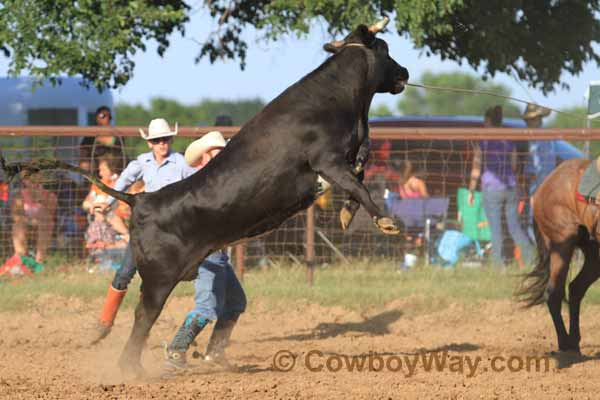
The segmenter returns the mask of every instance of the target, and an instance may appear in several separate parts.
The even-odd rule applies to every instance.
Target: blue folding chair
[[[439,233],[443,232],[443,226],[438,229],[438,225],[443,225],[446,220],[449,204],[449,198],[434,198],[402,199],[397,193],[389,192],[385,200],[388,213],[401,220],[404,226],[404,231],[406,236],[422,237],[425,248],[426,264],[429,264],[430,253],[431,249],[430,244],[434,242]]]

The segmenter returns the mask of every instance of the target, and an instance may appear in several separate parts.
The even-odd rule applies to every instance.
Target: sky
[[[186,28],[186,38],[175,32],[171,37],[171,45],[162,59],[155,51],[156,46],[150,42],[145,53],[138,52],[134,58],[136,64],[133,78],[122,89],[112,91],[115,102],[147,105],[152,97],[165,97],[189,104],[208,98],[229,100],[259,97],[266,101],[271,100],[289,86],[320,65],[328,55],[322,49],[322,45],[331,39],[322,26],[316,26],[306,38],[285,37],[275,42],[259,41],[260,35],[253,30],[245,32],[249,47],[245,70],[241,70],[237,61],[218,61],[213,65],[206,59],[195,65],[194,60],[200,50],[200,44],[215,26],[207,12],[201,9],[194,13]],[[570,90],[559,90],[545,97],[540,91],[532,89],[524,82],[519,82],[505,74],[498,74],[493,80],[511,87],[513,96],[555,108],[560,108],[585,104],[584,97],[589,81],[600,80],[600,67],[590,63],[579,76],[564,75],[562,79],[570,85]],[[399,63],[407,68],[411,75],[411,82],[417,83],[422,72],[426,71],[441,72],[459,71],[477,73],[474,69],[465,64],[459,66],[455,61],[443,60],[436,56],[427,57],[422,51],[413,48],[410,40],[393,32],[393,29],[378,36],[388,42],[391,56]],[[384,103],[397,112],[396,104],[400,97],[387,94],[377,94],[373,102],[374,106]],[[7,62],[0,59],[0,73],[6,74]]]

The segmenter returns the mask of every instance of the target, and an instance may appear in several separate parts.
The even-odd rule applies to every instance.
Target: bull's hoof
[[[340,221],[342,229],[342,230],[346,230],[350,225],[354,217],[354,213],[350,210],[344,206],[340,211]]]
[[[380,218],[374,217],[374,220],[375,224],[384,234],[395,235],[400,233],[400,229],[392,219],[388,217],[382,217]]]
[[[132,358],[122,356],[119,361],[119,366],[122,373],[125,377],[130,378],[140,379],[144,378],[148,376],[140,361],[131,359]]]

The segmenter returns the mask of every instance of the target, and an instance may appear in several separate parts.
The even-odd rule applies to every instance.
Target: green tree
[[[548,127],[557,128],[583,128],[587,126],[587,117],[586,119],[587,112],[587,108],[580,106],[574,106],[559,110],[564,113],[556,113],[554,117],[547,125]],[[591,126],[596,128],[600,126],[600,121],[596,120],[591,120]]]
[[[587,126],[587,108],[582,106],[573,106],[559,110],[564,113],[556,113],[554,117],[547,125],[547,127],[556,128],[583,128]],[[591,141],[589,146],[590,156],[597,157],[600,153],[600,142],[596,141]],[[596,128],[600,128],[600,120],[592,120],[589,126]],[[584,141],[574,141],[573,144],[582,149],[586,146]]]
[[[183,1],[163,0],[142,1],[62,0],[0,0],[0,53],[9,59],[9,75],[18,75],[26,69],[32,77],[50,78],[52,83],[58,82],[57,77],[65,74],[71,76],[80,75],[98,88],[119,87],[127,83],[132,76],[134,65],[132,57],[139,50],[145,51],[145,40],[155,40],[158,44],[157,52],[162,55],[169,46],[169,35],[176,30],[184,32],[184,23],[188,21],[190,8]]]
[[[392,116],[393,114],[392,110],[385,104],[381,104],[375,107],[371,107],[369,111],[369,116],[372,117],[377,117]]]
[[[450,91],[430,90],[412,87],[408,87],[398,102],[398,110],[405,115],[465,115],[482,116],[488,107],[498,104],[504,106],[504,117],[519,117],[520,111],[518,106],[506,99],[479,94],[459,93]],[[475,75],[461,72],[441,73],[437,74],[425,71],[418,80],[426,85],[461,88],[462,89],[479,90],[491,92],[506,96],[510,96],[510,89],[503,85],[482,81]]]
[[[191,12],[204,7],[216,23],[216,30],[203,39],[196,60],[206,56],[213,62],[219,59],[238,58],[243,69],[248,45],[242,33],[252,26],[267,40],[275,40],[286,34],[304,35],[324,21],[331,36],[339,36],[361,23],[375,22],[383,14],[394,15],[393,27],[399,35],[408,37],[419,50],[461,63],[465,62],[491,76],[499,72],[511,73],[545,91],[552,90],[560,81],[562,72],[577,74],[588,60],[600,64],[600,56],[593,51],[600,33],[600,0],[540,1],[506,0],[402,0],[215,0],[201,2],[193,11],[185,1],[169,0],[135,1],[113,0],[0,0],[0,50],[9,60],[10,74],[15,75],[28,69],[33,76],[54,78],[62,74],[82,76],[97,87],[121,87],[131,78],[134,65],[132,59],[137,51],[145,51],[146,40],[156,40],[161,56],[169,44],[169,35],[175,31],[182,32]]]
[[[150,107],[146,108],[141,105],[132,105],[125,103],[117,103],[116,108],[116,123],[121,126],[140,125],[147,125],[151,119],[160,117],[184,125],[196,126],[201,125],[213,125],[218,115],[227,115],[231,117],[234,125],[242,125],[261,110],[265,106],[265,102],[259,98],[236,100],[218,100],[206,99],[190,105],[184,105],[176,100],[157,97],[150,100]]]

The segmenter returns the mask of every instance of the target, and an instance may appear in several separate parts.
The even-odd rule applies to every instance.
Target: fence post
[[[236,268],[237,270],[238,279],[243,282],[244,275],[244,271],[245,249],[245,243],[239,243],[235,245]]]
[[[315,253],[314,249],[315,239],[314,208],[314,204],[307,209],[306,218],[306,227],[305,250],[305,259],[307,266],[307,279],[309,286],[313,286],[314,280],[314,263]]]

